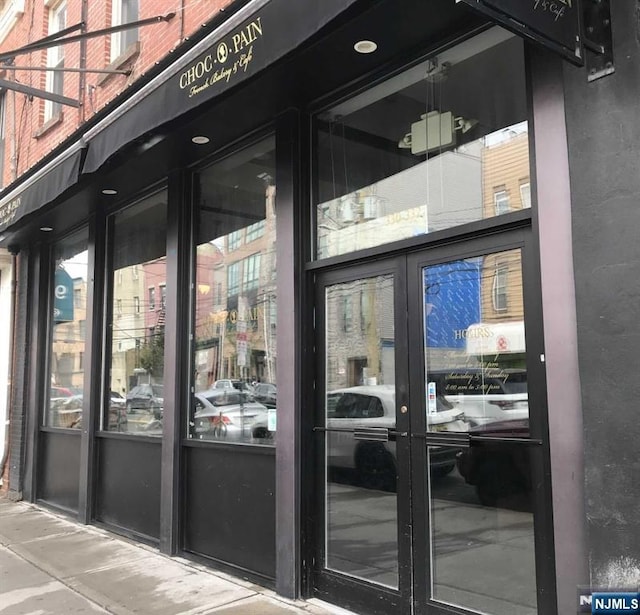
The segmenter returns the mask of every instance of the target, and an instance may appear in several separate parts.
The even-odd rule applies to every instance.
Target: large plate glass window
[[[338,255],[510,213],[530,206],[529,151],[523,42],[504,30],[495,27],[406,71],[319,115],[317,125],[317,159],[316,254],[319,259]]]
[[[167,193],[163,190],[114,215],[110,221],[111,237],[111,274],[109,280],[109,300],[110,304],[108,330],[110,351],[107,356],[107,375],[108,389],[102,397],[106,409],[103,415],[103,430],[158,436],[162,434],[164,396],[164,351],[165,329],[166,255]]]
[[[276,430],[276,337],[277,295],[276,291],[275,140],[269,137],[210,166],[198,176],[197,237],[194,296],[192,411],[189,424],[189,437],[205,440],[273,444]]]
[[[48,405],[44,420],[46,426],[53,427],[79,429],[81,425],[85,368],[84,360],[86,332],[87,290],[88,268],[88,235],[85,229],[57,242],[53,248],[54,270],[52,274],[50,299],[51,333],[49,344],[49,354],[47,386]]]

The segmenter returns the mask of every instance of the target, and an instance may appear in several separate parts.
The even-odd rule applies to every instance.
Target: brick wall
[[[7,91],[5,102],[5,134],[4,169],[1,186],[5,187],[39,161],[109,102],[214,16],[223,8],[230,4],[231,0],[139,0],[139,20],[176,11],[176,15],[171,21],[145,26],[139,29],[139,46],[120,57],[124,62],[111,63],[111,35],[106,35],[86,40],[86,62],[81,62],[82,46],[79,42],[65,45],[65,66],[103,69],[109,67],[130,70],[130,75],[111,75],[64,73],[64,96],[81,101],[80,109],[64,105],[58,121],[45,123],[45,100]],[[48,7],[43,0],[25,0],[25,10],[5,39],[0,42],[0,53],[15,49],[47,35],[49,30],[49,14],[57,5],[55,0],[48,2]],[[66,0],[66,25],[70,26],[81,21],[83,3],[88,8],[87,29],[93,31],[112,26],[112,1]],[[43,90],[46,84],[46,72],[18,70],[1,72],[0,76]],[[41,67],[46,65],[48,51],[43,50],[16,56],[15,66]]]

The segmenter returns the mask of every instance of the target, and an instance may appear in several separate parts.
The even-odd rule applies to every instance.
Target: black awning
[[[0,200],[0,232],[4,231],[28,214],[37,210],[55,199],[78,181],[84,144],[78,141],[65,152],[40,169]]]
[[[93,173],[112,155],[132,140],[174,119],[225,91],[241,83],[293,50],[357,0],[253,0],[222,24],[204,40],[126,102],[101,123],[83,136],[90,147],[81,173]]]

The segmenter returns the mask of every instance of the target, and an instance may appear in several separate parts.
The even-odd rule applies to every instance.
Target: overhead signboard
[[[472,7],[482,13],[489,16],[497,23],[517,34],[528,38],[561,55],[572,63],[581,66],[585,63],[581,28],[582,18],[581,0],[456,0]]]

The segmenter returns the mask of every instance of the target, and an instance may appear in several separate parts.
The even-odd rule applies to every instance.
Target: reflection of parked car
[[[254,387],[253,391],[254,399],[259,402],[270,408],[275,408],[276,406],[277,392],[276,385],[268,383],[257,383]]]
[[[395,426],[396,406],[394,385],[376,385],[372,386],[357,386],[329,392],[327,396],[327,430],[340,430],[328,433],[327,452],[329,466],[337,468],[354,469],[359,480],[364,486],[389,490],[395,489],[396,473],[395,444],[393,440],[378,442],[356,439],[356,434],[346,430],[380,427],[393,430]],[[428,415],[429,429],[440,431],[466,431],[467,426],[459,412],[440,395],[436,400],[436,412]],[[454,469],[456,449],[448,447],[430,447],[430,469],[432,478],[444,476]]]
[[[528,418],[527,374],[525,369],[501,368],[488,368],[470,367],[457,369],[429,371],[428,375],[429,381],[435,383],[437,395],[442,395],[460,411],[464,413],[465,420],[472,425],[480,425],[497,421],[521,419]]]
[[[354,471],[360,484],[369,488],[388,490],[394,490],[396,481],[395,442],[391,434],[389,441],[373,441],[359,438],[365,435],[354,433],[371,428],[394,430],[396,410],[394,385],[367,385],[334,390],[327,394],[327,449],[328,465],[333,469]],[[436,397],[436,412],[428,415],[429,429],[435,431],[448,431],[465,432],[469,426],[464,422],[462,414],[442,397]],[[458,449],[444,446],[431,446],[429,455],[431,476],[435,478],[445,476],[455,468],[455,455]],[[255,419],[253,427],[254,437],[266,437],[268,415],[266,411]]]
[[[252,429],[256,416],[266,411],[266,407],[262,404],[255,402],[246,392],[235,389],[214,389],[194,394],[194,430],[199,438],[211,438],[235,441],[248,440],[252,438]]]
[[[143,411],[147,411],[152,413],[156,419],[161,418],[163,409],[163,385],[159,384],[147,384],[136,385],[126,394],[126,407],[128,413]]]
[[[475,486],[480,502],[485,506],[529,507],[532,487],[530,458],[531,447],[521,444],[500,442],[497,438],[529,438],[529,419],[519,420],[502,421],[476,426],[469,430],[470,435],[495,437],[497,442],[485,441],[477,445],[472,444],[469,448],[458,452],[457,457],[458,470],[467,483]]]
[[[80,428],[83,408],[83,394],[77,394],[68,397],[56,407],[57,421],[53,424],[56,426],[74,428]],[[122,430],[127,423],[127,419],[125,409],[125,398],[119,393],[115,391],[109,391],[109,407],[108,418],[110,430]]]
[[[216,389],[231,390],[235,389],[249,393],[253,392],[251,385],[241,380],[235,379],[221,379],[214,382],[212,389]]]

